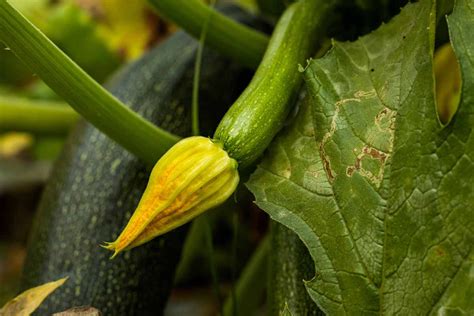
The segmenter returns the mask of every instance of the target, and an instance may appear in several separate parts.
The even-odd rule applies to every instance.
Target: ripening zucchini
[[[321,316],[325,314],[319,309],[307,292],[304,282],[309,280],[314,277],[314,264],[306,247],[298,236],[288,228],[277,222],[272,220],[270,224],[271,247],[272,251],[269,254],[268,267],[269,273],[267,289],[268,305],[268,316],[280,316],[286,306],[293,315]]]
[[[204,137],[195,137],[178,142],[157,163],[151,174],[147,188],[131,219],[123,231],[114,242],[106,243],[105,248],[114,252],[114,256],[120,252],[142,244],[179,226],[227,199],[236,189],[239,179],[237,168],[249,166],[260,156],[284,123],[298,93],[302,80],[298,67],[314,54],[317,45],[325,31],[327,11],[334,5],[323,1],[309,0],[301,0],[289,6],[277,23],[262,61],[249,85],[222,119],[212,140]]]
[[[145,188],[147,177],[146,166],[136,158],[89,124],[81,123],[70,138],[43,195],[32,232],[24,272],[22,288],[26,289],[48,281],[68,276],[68,281],[42,304],[38,311],[39,315],[48,315],[74,306],[91,305],[102,311],[103,315],[161,315],[173,281],[174,271],[179,257],[185,230],[179,230],[156,240],[139,249],[131,255],[121,256],[114,260],[98,245],[116,234],[127,220]],[[168,130],[180,135],[189,135],[191,131],[190,107],[195,54],[198,43],[181,31],[120,73],[111,81],[110,91],[147,119]],[[232,103],[247,83],[250,75],[247,71],[214,53],[206,51],[203,58],[200,98],[201,110],[201,125],[204,131],[211,133],[226,110],[223,105]],[[234,8],[231,14],[250,19]]]

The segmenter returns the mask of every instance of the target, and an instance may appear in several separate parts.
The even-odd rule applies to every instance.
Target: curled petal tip
[[[115,258],[120,251],[121,253],[121,250],[117,249],[116,244],[115,242],[103,242],[105,243],[98,245],[103,248],[114,252],[112,256],[109,258],[111,259]]]

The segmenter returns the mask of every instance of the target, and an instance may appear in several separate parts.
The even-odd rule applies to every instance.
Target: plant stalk
[[[60,135],[65,135],[79,118],[79,115],[71,108],[63,102],[35,101],[23,98],[0,97],[0,131],[12,131],[29,132],[37,134]]]
[[[227,298],[224,305],[224,316],[233,316],[236,309],[238,315],[254,315],[260,304],[261,303],[266,284],[267,268],[267,259],[270,248],[270,239],[267,235],[260,243],[245,267],[240,276],[235,287],[235,303],[232,295]]]
[[[205,227],[205,234],[206,246],[208,253],[210,273],[211,273],[213,291],[218,305],[219,314],[222,314],[222,298],[219,284],[219,280],[217,272],[216,264],[214,256],[214,249],[212,231],[211,227],[205,216],[203,220]]]
[[[197,51],[195,62],[193,82],[192,101],[192,131],[194,136],[200,135],[199,122],[199,87],[201,70],[203,50],[204,50],[205,42],[208,30],[208,26],[214,11],[210,11],[210,15],[206,19],[199,40],[199,45]],[[214,0],[213,0],[210,5],[212,8],[214,5]]]

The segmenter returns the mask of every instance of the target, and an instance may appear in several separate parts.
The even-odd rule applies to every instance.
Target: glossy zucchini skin
[[[115,238],[127,222],[137,204],[146,184],[148,175],[147,166],[89,124],[81,122],[72,134],[55,166],[53,174],[43,194],[31,234],[22,282],[22,290],[63,277],[68,276],[68,282],[46,299],[35,314],[48,315],[76,306],[90,305],[97,308],[105,315],[162,315],[172,285],[175,268],[179,259],[186,228],[178,229],[144,245],[110,260],[111,253],[98,246],[102,243]],[[190,114],[193,71],[197,42],[186,34],[179,32],[116,75],[109,84],[110,91],[140,114],[154,123],[181,136],[189,135],[191,130],[191,119]],[[203,132],[212,133],[216,123],[226,111],[225,105],[232,103],[246,85],[251,75],[247,70],[212,52],[206,50],[203,59],[200,90],[201,125]],[[250,21],[241,11],[233,8],[232,15]]]
[[[295,233],[278,222],[271,221],[270,225],[271,243],[271,250],[269,259],[268,296],[268,316],[280,316],[286,304],[292,315],[323,316],[325,315],[317,306],[307,292],[305,287],[304,282],[314,277],[314,264],[306,247]]]
[[[240,167],[244,168],[250,165],[261,155],[275,135],[281,129],[298,94],[302,80],[302,76],[299,70],[299,65],[306,65],[306,59],[312,56],[326,31],[328,11],[332,9],[335,4],[335,0],[301,0],[289,6],[283,14],[276,26],[262,61],[249,85],[225,115],[217,128],[214,138],[223,143],[225,149],[232,158],[236,159]]]

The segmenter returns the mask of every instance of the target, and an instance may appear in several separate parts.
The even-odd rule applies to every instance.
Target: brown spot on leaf
[[[364,146],[362,150],[363,153],[367,155],[368,155],[374,159],[380,160],[384,164],[387,157],[387,154],[381,151],[371,147],[365,146]]]
[[[346,169],[346,175],[351,178],[356,171],[361,175],[367,178],[378,187],[381,183],[383,179],[384,167],[389,155],[379,150],[369,146],[365,145],[362,149],[360,154],[356,158],[354,165],[348,166]],[[363,166],[363,159],[367,158],[379,161],[380,167],[377,173],[375,174],[369,170],[365,169]],[[353,152],[358,152],[355,148]]]
[[[348,166],[346,170],[346,175],[350,177],[352,176],[357,169],[355,166]]]
[[[323,165],[323,167],[326,173],[327,177],[330,182],[334,182],[333,181],[335,177],[335,174],[331,167],[331,165],[328,157],[325,153],[323,143],[321,143],[320,148],[320,153]]]
[[[445,256],[445,252],[443,248],[441,246],[437,246],[435,249],[435,252],[437,256],[441,257]]]

